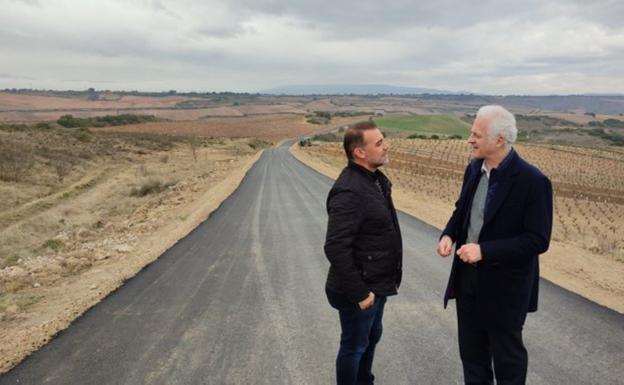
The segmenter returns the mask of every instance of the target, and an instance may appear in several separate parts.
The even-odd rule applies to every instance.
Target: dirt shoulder
[[[602,305],[624,314],[624,264],[603,255],[592,253],[584,249],[556,241],[551,241],[550,249],[540,257],[541,276],[546,279],[560,286]],[[433,200],[415,191],[409,191],[394,187],[393,198],[397,208],[419,219],[440,229],[444,227],[448,218],[452,212],[453,206],[443,202]],[[335,180],[345,163],[329,158],[320,158],[309,153],[294,145],[290,150],[295,157],[319,172]],[[436,257],[435,250],[431,250],[432,258]]]
[[[201,223],[236,189],[247,172],[262,153],[261,148],[255,149],[253,141],[223,139],[191,150],[187,144],[177,144],[170,150],[128,155],[104,162],[93,161],[77,180],[69,182],[45,196],[3,211],[4,224],[0,230],[4,251],[21,246],[32,251],[29,256],[19,257],[0,270],[0,373],[6,372],[28,355],[48,342],[55,334],[69,326],[74,320],[152,262]],[[43,247],[37,248],[29,244],[33,238],[40,244],[45,237],[50,237]],[[142,189],[158,188],[158,192],[142,195]],[[31,234],[32,229],[41,231],[41,235]]]

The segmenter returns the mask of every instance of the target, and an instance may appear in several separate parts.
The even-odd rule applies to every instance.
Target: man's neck
[[[373,167],[358,159],[354,159],[353,162],[358,165],[373,173],[377,171],[377,167]]]

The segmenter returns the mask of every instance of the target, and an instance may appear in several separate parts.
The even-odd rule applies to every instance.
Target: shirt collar
[[[481,171],[482,175],[484,172],[488,179],[489,179],[490,174],[490,170],[487,169],[485,161],[483,161],[481,167]]]

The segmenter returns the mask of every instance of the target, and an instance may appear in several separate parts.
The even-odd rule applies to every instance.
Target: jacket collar
[[[498,167],[495,168],[490,171],[490,175],[493,176],[499,177],[499,175],[503,175],[508,174],[507,172],[516,162],[518,156],[512,147],[509,152],[501,162]]]
[[[518,172],[517,165],[520,158],[516,151],[512,148],[510,151],[497,167],[490,172],[490,178],[494,175],[498,178],[502,178],[508,176],[516,174]],[[478,180],[481,174],[481,170],[483,166],[484,161],[483,159],[479,159],[472,162],[471,166],[473,179]]]
[[[491,186],[488,190],[488,196],[491,192],[492,195],[488,197],[489,201],[486,207],[486,211],[484,217],[484,224],[488,223],[493,217],[510,192],[514,182],[514,176],[520,171],[519,167],[519,163],[520,158],[515,151],[511,151],[498,168],[492,170],[490,181]]]
[[[380,172],[382,171],[377,170],[374,172],[372,172],[364,167],[358,164],[351,160],[349,160],[348,163],[348,167],[358,171],[362,173],[374,181],[375,180],[381,175],[383,175],[384,174]]]

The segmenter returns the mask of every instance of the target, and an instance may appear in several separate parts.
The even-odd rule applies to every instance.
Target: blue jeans
[[[344,295],[326,290],[329,303],[338,310],[341,326],[341,333],[340,346],[336,361],[336,376],[338,385],[373,385],[375,377],[371,372],[375,348],[382,335],[382,320],[386,296],[376,296],[374,305],[365,310],[360,310],[359,305],[349,301]]]

